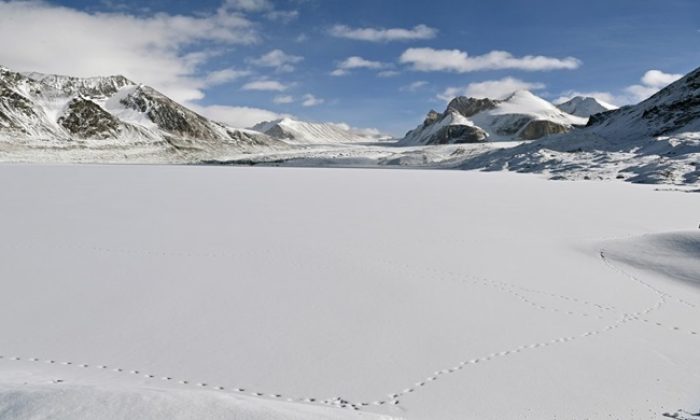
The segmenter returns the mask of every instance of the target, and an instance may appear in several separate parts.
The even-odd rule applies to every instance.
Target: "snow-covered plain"
[[[3,192],[0,210],[0,418],[142,418],[329,419],[333,418],[476,419],[658,419],[681,408],[695,413],[700,407],[700,266],[700,196],[617,182],[553,182],[534,175],[448,171],[202,167],[0,165]]]

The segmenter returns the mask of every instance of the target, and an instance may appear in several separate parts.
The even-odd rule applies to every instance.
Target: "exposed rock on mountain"
[[[546,120],[531,120],[521,129],[519,137],[523,140],[534,140],[554,134],[566,133],[570,129],[565,125]]]
[[[125,155],[122,151],[132,152],[140,148],[147,148],[154,162],[197,161],[203,156],[239,151],[259,146],[282,147],[283,143],[257,132],[233,128],[210,120],[182,106],[150,87],[136,84],[122,76],[83,78],[32,73],[22,74],[0,66],[0,153],[3,147],[23,147],[66,150],[99,148],[106,156],[111,147],[119,157]]]
[[[408,133],[400,144],[409,145],[449,144],[487,141],[534,140],[553,134],[568,132],[576,125],[585,125],[586,119],[565,113],[547,101],[527,91],[517,91],[504,100],[482,99],[459,97],[452,100],[443,114],[431,111],[422,125]]]
[[[694,184],[700,182],[700,67],[641,103],[593,115],[586,127],[567,134],[556,135],[512,148],[487,152],[463,162],[457,166],[465,169],[514,170],[522,172],[548,172],[553,178],[574,179],[604,179],[615,178],[642,183]]]
[[[590,119],[588,125],[591,131],[616,142],[627,141],[647,137],[658,137],[680,132],[695,131],[700,131],[700,67],[684,77],[673,83],[641,103],[596,115]]]
[[[73,99],[69,102],[65,111],[58,119],[58,123],[74,136],[83,139],[102,139],[116,136],[120,123],[118,120],[91,100],[82,97]]]
[[[613,105],[592,97],[587,97],[577,96],[556,106],[561,110],[572,115],[587,118],[595,114],[617,109],[617,107]]]

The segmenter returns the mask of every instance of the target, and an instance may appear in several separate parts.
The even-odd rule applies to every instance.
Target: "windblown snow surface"
[[[4,197],[0,209],[0,419],[391,419],[659,419],[664,413],[692,419],[700,406],[700,295],[698,271],[700,197],[696,194],[658,191],[652,186],[610,182],[552,182],[533,175],[452,171],[198,167],[0,165]]]

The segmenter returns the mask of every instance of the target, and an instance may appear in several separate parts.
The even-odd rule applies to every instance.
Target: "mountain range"
[[[501,99],[458,97],[451,100],[443,112],[430,111],[423,122],[400,139],[389,139],[376,131],[355,129],[343,124],[300,121],[290,117],[258,124],[250,129],[232,127],[209,119],[181,105],[151,87],[136,83],[122,76],[84,78],[17,72],[0,66],[0,161],[17,161],[191,163],[214,162],[331,165],[337,162],[352,166],[403,165],[471,169],[507,169],[528,172],[548,172],[553,177],[573,178],[582,177],[622,178],[638,182],[697,183],[700,178],[700,69],[695,70],[639,104],[618,108],[591,97],[575,97],[557,106],[529,91],[517,91]],[[478,144],[470,149],[453,149],[468,142]]]

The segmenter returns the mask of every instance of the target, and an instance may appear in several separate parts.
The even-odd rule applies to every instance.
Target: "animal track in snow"
[[[601,257],[605,263],[641,284],[659,296],[659,300],[655,305],[633,313],[620,313],[617,308],[598,304],[581,299],[518,286],[504,282],[474,277],[449,271],[443,271],[431,268],[418,268],[382,260],[385,264],[406,269],[415,274],[415,270],[422,270],[459,283],[488,287],[513,296],[535,309],[599,319],[606,319],[600,315],[550,308],[525,296],[522,292],[539,294],[592,307],[597,310],[619,314],[623,317],[609,326],[579,334],[555,338],[551,340],[523,345],[475,358],[466,359],[451,367],[439,370],[433,374],[396,393],[389,394],[388,398],[362,402],[352,402],[340,397],[325,399],[313,397],[290,397],[282,394],[248,390],[244,388],[228,388],[220,385],[212,386],[205,382],[191,382],[187,380],[177,380],[169,376],[158,377],[164,381],[175,381],[181,385],[205,388],[221,392],[231,389],[230,392],[245,393],[263,398],[284,399],[291,402],[326,405],[357,410],[366,406],[398,405],[403,397],[415,393],[446,375],[455,374],[472,366],[477,366],[491,361],[513,356],[520,353],[576,341],[584,338],[596,336],[619,328],[630,321],[637,321],[692,335],[699,335],[696,331],[667,326],[642,317],[661,308],[669,297],[687,305],[692,305],[668,294],[630,275],[609,262],[601,250]],[[87,249],[98,252],[110,252],[151,256],[201,257],[222,258],[240,257],[241,253],[182,253],[147,251],[134,251],[95,247],[73,247],[77,249]],[[39,358],[4,357],[0,355],[0,359],[15,361],[40,362]],[[141,375],[141,370],[125,370],[121,368],[112,368],[113,373],[127,373],[131,375]],[[66,367],[89,368],[89,364],[75,364],[70,361],[60,363]],[[152,374],[142,374],[145,379],[157,378]],[[107,365],[98,365],[94,367],[103,370],[107,369]],[[46,363],[57,363],[53,360],[45,360]]]

